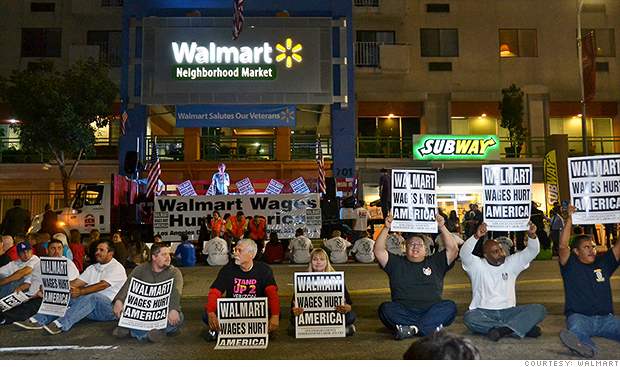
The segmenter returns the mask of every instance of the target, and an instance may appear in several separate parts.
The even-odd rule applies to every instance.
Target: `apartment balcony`
[[[402,20],[408,12],[408,6],[406,0],[354,0],[354,17],[372,17],[376,19],[378,18],[384,20]]]
[[[361,76],[371,74],[377,74],[399,78],[406,76],[410,70],[410,60],[409,56],[410,50],[410,46],[405,44],[386,44],[378,42],[355,42],[355,56],[356,76]]]

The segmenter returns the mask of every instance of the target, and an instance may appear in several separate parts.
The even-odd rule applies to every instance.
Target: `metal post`
[[[581,19],[580,19],[583,2],[585,0],[577,0],[577,40],[578,54],[579,70],[579,74],[581,97],[581,119],[582,127],[583,149],[583,155],[587,156],[588,154],[586,115],[585,94],[583,78],[583,65],[582,44],[581,23]]]

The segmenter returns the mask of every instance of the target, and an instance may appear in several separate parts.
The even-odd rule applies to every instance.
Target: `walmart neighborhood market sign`
[[[419,160],[441,159],[464,160],[496,160],[500,158],[499,144],[499,140],[496,135],[482,136],[464,136],[442,135],[413,135],[413,153],[415,158]]]

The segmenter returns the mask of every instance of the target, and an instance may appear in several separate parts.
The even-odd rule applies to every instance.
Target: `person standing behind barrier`
[[[380,172],[379,186],[379,190],[380,200],[383,217],[383,219],[387,218],[389,212],[391,208],[391,194],[392,190],[391,185],[391,177],[388,173],[387,169],[383,168]]]
[[[49,233],[51,237],[58,232],[58,214],[51,209],[51,204],[47,203],[44,208],[45,211],[39,232],[45,232]]]
[[[304,236],[304,229],[299,227],[296,231],[295,238],[291,239],[288,247],[291,251],[286,254],[286,258],[290,261],[294,263],[301,264],[310,262],[310,252],[312,251],[313,247],[311,240]]]
[[[550,235],[553,245],[553,251],[558,251],[560,236],[564,226],[564,220],[561,215],[561,209],[559,211],[554,208],[551,213],[552,215],[550,227],[551,231]]]
[[[214,185],[215,191],[215,195],[228,195],[228,188],[230,184],[230,179],[229,174],[225,172],[226,165],[222,163],[218,165],[218,172],[213,175],[211,185]]]

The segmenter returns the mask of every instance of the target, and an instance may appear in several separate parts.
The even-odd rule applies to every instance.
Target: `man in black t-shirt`
[[[385,302],[381,304],[378,311],[380,319],[387,328],[396,332],[396,340],[410,338],[417,335],[425,336],[442,327],[450,325],[456,316],[457,310],[455,303],[450,300],[442,300],[443,282],[444,276],[453,266],[458,254],[458,248],[453,237],[445,227],[445,220],[440,214],[436,215],[439,230],[443,237],[446,249],[427,257],[423,238],[419,235],[414,235],[408,239],[406,247],[407,253],[405,258],[389,253],[386,249],[386,240],[393,218],[390,213],[385,221],[385,225],[375,243],[373,251],[380,266],[389,276],[392,302]]]
[[[620,264],[620,242],[598,258],[595,244],[589,236],[584,235],[576,236],[573,240],[570,249],[568,244],[572,227],[572,214],[578,210],[573,206],[568,207],[568,216],[559,241],[559,261],[561,273],[564,281],[565,299],[565,311],[567,330],[560,330],[560,339],[571,351],[588,358],[596,354],[596,346],[590,337],[595,336],[620,341],[620,318],[613,315],[613,305],[610,278]],[[571,247],[573,252],[575,256],[571,256]]]
[[[269,327],[269,333],[278,329],[280,312],[276,281],[271,268],[265,263],[253,261],[257,251],[257,244],[251,239],[242,239],[237,242],[235,249],[235,262],[226,264],[220,271],[216,279],[211,286],[205,311],[203,315],[203,322],[209,326],[210,330],[206,337],[208,341],[215,341],[216,332],[220,332],[220,327],[217,315],[217,299],[222,298],[225,292],[227,298],[246,298],[267,297],[270,312]]]

